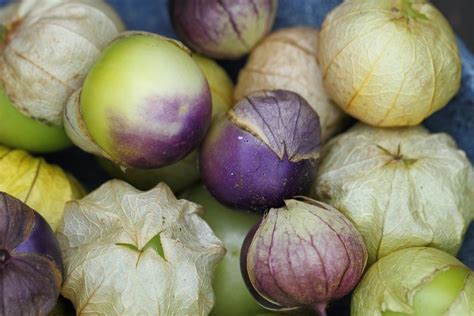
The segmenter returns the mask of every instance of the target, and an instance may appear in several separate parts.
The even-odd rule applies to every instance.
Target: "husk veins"
[[[322,161],[312,195],[338,208],[354,222],[367,243],[370,263],[398,249],[417,246],[429,246],[441,249],[455,255],[460,247],[466,230],[474,215],[474,173],[471,165],[465,154],[457,148],[452,138],[445,134],[431,134],[422,127],[399,129],[378,129],[359,124],[344,134],[333,139],[323,150]]]
[[[208,315],[213,305],[214,297],[211,285],[212,274],[216,265],[224,255],[225,251],[222,243],[198,214],[201,210],[200,206],[185,200],[177,200],[169,188],[163,182],[150,191],[142,192],[121,181],[114,180],[105,184],[82,200],[69,203],[66,207],[64,220],[57,234],[64,257],[66,276],[62,290],[62,294],[73,302],[78,314],[85,313],[115,315],[133,314],[148,315]]]
[[[315,161],[319,159],[320,139],[320,131],[319,118],[316,112],[300,97],[297,94],[282,90],[276,90],[272,91],[263,91],[254,93],[239,102],[239,105],[233,108],[227,112],[227,118],[237,126],[253,135],[263,142],[281,159],[285,157],[292,161],[297,162],[303,160],[310,159]]]
[[[6,31],[1,51],[0,62],[0,81],[10,99],[17,109],[25,115],[49,125],[61,126],[63,109],[70,95],[79,88],[87,72],[108,42],[123,30],[124,26],[112,8],[101,0],[76,0],[72,1],[58,0],[24,0],[6,7],[0,15],[0,19]]]

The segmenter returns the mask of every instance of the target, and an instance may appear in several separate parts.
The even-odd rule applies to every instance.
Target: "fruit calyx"
[[[3,50],[11,41],[16,31],[21,25],[22,21],[21,19],[18,19],[10,23],[4,25],[0,25],[0,51],[4,51]]]
[[[4,249],[0,249],[0,267],[8,262],[8,261],[11,257],[11,256],[8,251]]]
[[[424,14],[420,12],[419,8],[415,7],[412,0],[397,0],[396,3],[392,9],[392,11],[396,13],[398,18],[402,18],[408,20],[418,20],[416,19],[428,20],[428,17]]]

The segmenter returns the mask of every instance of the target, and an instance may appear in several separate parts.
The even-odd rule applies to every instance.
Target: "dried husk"
[[[215,267],[226,253],[222,243],[198,214],[202,210],[200,206],[185,200],[177,200],[167,185],[162,183],[150,191],[142,192],[119,180],[112,180],[81,200],[68,203],[65,209],[64,219],[57,233],[58,239],[64,259],[66,275],[61,294],[72,301],[78,314],[135,315],[208,315],[214,302],[211,280]]]
[[[20,150],[11,150],[0,145],[0,191],[6,192],[20,200],[40,213],[50,225],[55,232],[62,218],[64,209],[65,203],[71,200],[78,199],[84,196],[85,192],[81,185],[70,175],[64,172],[60,167],[48,164],[44,159],[30,156],[27,152]]]
[[[441,13],[428,0],[348,0],[336,7],[326,18],[321,29],[318,56],[327,92],[339,107],[355,118],[373,126],[415,126],[433,113],[446,105],[459,89],[461,78],[461,62],[455,36],[448,22]]]
[[[465,233],[474,216],[474,173],[471,165],[464,152],[458,149],[453,139],[445,133],[431,134],[423,127],[384,129],[370,127],[359,123],[346,133],[335,138],[327,144],[323,150],[319,173],[312,194],[339,209],[354,222],[369,248],[369,264],[399,249],[420,246],[428,246],[440,249],[455,255],[460,247]]]
[[[71,94],[80,87],[86,74],[104,47],[125,28],[113,9],[101,0],[24,0],[5,9],[9,12],[0,14],[6,32],[2,47],[2,53],[0,57],[0,82],[3,86],[8,96],[19,111],[25,115],[46,123],[50,125],[61,125],[63,108]]]
[[[320,118],[323,142],[327,140],[344,126],[345,114],[335,105],[329,99],[324,89],[321,72],[316,59],[319,32],[315,29],[304,27],[296,27],[279,30],[269,35],[253,50],[246,65],[240,72],[234,95],[235,102],[256,91],[261,90],[286,89],[298,93],[307,101],[318,114]]]
[[[418,247],[400,250],[380,260],[369,269],[354,292],[351,308],[351,316],[382,316],[384,311],[397,312],[415,316],[415,311],[411,305],[416,292],[426,284],[432,281],[437,274],[452,268],[462,268],[470,270],[454,257],[436,249],[423,247]],[[471,315],[474,310],[474,273],[471,272],[465,280],[464,288],[443,316],[450,316]]]

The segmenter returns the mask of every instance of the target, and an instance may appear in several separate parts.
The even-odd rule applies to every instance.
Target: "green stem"
[[[1,43],[5,42],[8,31],[7,27],[4,25],[0,25],[0,43]]]
[[[407,18],[411,18],[415,19],[419,18],[420,19],[428,19],[425,15],[417,11],[413,8],[413,4],[411,0],[402,0],[402,10]]]

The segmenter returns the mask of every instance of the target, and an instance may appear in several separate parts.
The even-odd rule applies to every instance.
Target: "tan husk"
[[[298,93],[316,110],[320,118],[323,142],[327,140],[344,126],[345,114],[330,101],[324,90],[321,72],[316,60],[318,41],[318,31],[307,27],[294,27],[280,30],[273,33],[262,41],[252,52],[246,65],[240,72],[234,96],[236,102],[253,92],[260,90],[285,89]]]
[[[345,112],[366,123],[375,126],[410,126],[417,125],[427,117],[447,104],[459,89],[461,77],[461,63],[455,36],[448,22],[438,10],[427,0],[366,0],[362,1],[348,0],[336,7],[326,18],[321,29],[318,56],[326,89],[329,95]]]
[[[311,194],[339,209],[353,221],[363,236],[369,251],[369,264],[401,248],[420,246],[431,246],[455,255],[459,249],[468,226],[474,217],[474,173],[471,165],[464,152],[458,149],[453,139],[446,134],[431,134],[422,127],[387,129],[375,128],[360,124],[347,132],[335,138],[327,144],[323,150],[319,173]]]
[[[51,125],[61,125],[63,109],[70,95],[80,87],[87,72],[104,47],[124,29],[124,25],[111,7],[101,0],[24,0],[15,6],[9,6],[4,10],[9,10],[10,17],[3,20],[6,31],[0,63],[0,80],[12,102],[19,111],[28,116]]]

